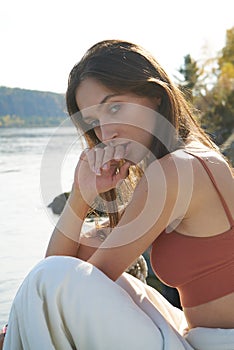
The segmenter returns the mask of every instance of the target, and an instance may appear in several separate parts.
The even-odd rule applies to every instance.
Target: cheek
[[[153,140],[153,136],[152,134],[145,131],[144,133],[143,131],[142,138],[142,143],[145,147],[150,148],[152,144]]]
[[[143,146],[149,149],[151,146],[153,141],[153,137],[152,134],[143,129],[144,128],[132,128],[131,131],[129,129],[128,138],[136,142],[139,146]]]
[[[139,113],[138,111],[138,115],[136,112],[132,121],[132,125],[139,129],[142,134],[144,134],[144,136],[147,134],[154,134],[156,126],[156,119],[155,112],[146,110],[148,111],[142,110],[144,111],[139,111],[143,113]]]

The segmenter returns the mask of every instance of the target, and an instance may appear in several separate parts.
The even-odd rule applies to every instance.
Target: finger
[[[92,149],[88,149],[85,154],[87,160],[89,164],[90,169],[94,172],[95,172],[95,152],[93,148]]]
[[[104,148],[104,153],[103,158],[102,169],[104,170],[108,170],[110,167],[110,161],[113,160],[114,154],[114,148],[110,146],[108,146]]]
[[[115,185],[119,185],[121,184],[123,180],[127,178],[129,174],[129,169],[131,165],[129,162],[125,162],[119,169],[118,173],[115,176]]]
[[[108,163],[109,167],[109,173],[112,177],[116,175],[118,172],[119,174],[119,162],[114,160],[112,160]]]
[[[114,158],[116,160],[120,160],[124,158],[125,152],[125,147],[122,145],[118,145],[115,147]]]
[[[99,147],[95,147],[95,153],[94,151],[95,155],[95,162],[94,167],[96,175],[101,175],[101,170],[103,163],[104,149]]]
[[[89,148],[85,148],[87,149],[83,150],[80,156],[80,159],[83,161],[88,161],[87,157],[87,153],[88,153],[90,149]]]

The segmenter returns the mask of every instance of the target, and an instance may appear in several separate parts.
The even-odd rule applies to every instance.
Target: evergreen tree
[[[216,134],[218,134],[219,140],[220,143],[224,142],[229,135],[234,131],[234,27],[226,31],[226,43],[218,59],[217,76],[217,82],[213,88],[211,92],[213,96],[213,106],[208,109],[208,114],[210,113],[209,109],[213,109],[214,120],[216,123]],[[204,121],[207,117],[207,114],[204,114]]]
[[[196,85],[198,81],[199,75],[199,69],[195,60],[193,59],[192,58],[190,54],[187,54],[184,58],[184,62],[183,66],[180,67],[178,71],[183,76],[183,80],[178,79],[179,81],[179,86],[185,95],[188,100],[192,101],[193,99],[193,95],[197,94],[196,93]]]

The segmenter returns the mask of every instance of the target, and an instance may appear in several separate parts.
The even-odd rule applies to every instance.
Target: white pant
[[[72,349],[83,350],[176,350],[193,349],[206,350],[211,349],[234,350],[234,330],[218,330],[198,328],[189,332],[185,338],[181,335],[186,325],[185,319],[182,311],[172,306],[156,291],[130,275],[125,273],[116,282],[112,281],[100,271],[88,263],[75,258],[58,256],[47,258],[39,263],[27,276],[19,290],[12,305],[7,333],[4,343],[3,350],[68,350]],[[220,331],[219,336],[225,344],[214,341],[216,331]],[[206,337],[207,331],[211,332],[208,338]],[[201,344],[197,347],[198,340]],[[211,335],[212,341],[208,340]]]

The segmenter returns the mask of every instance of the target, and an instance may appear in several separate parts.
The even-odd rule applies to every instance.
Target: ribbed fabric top
[[[211,180],[218,194],[230,224],[230,229],[214,236],[206,237],[197,237],[181,234],[175,231],[168,233],[162,232],[152,245],[151,256],[151,264],[155,273],[165,284],[178,289],[182,306],[187,307],[191,307],[206,303],[234,292],[234,220],[226,202],[223,197],[217,185],[212,173],[204,160],[196,155],[192,154],[200,161]]]

